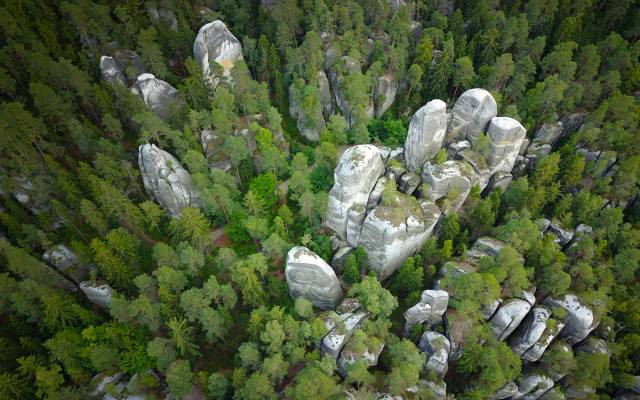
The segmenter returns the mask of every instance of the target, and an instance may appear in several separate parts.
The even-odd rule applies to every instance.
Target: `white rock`
[[[548,327],[547,328],[540,339],[526,351],[522,354],[522,358],[527,361],[534,362],[538,361],[542,356],[548,347],[551,343],[557,336],[560,332],[564,326],[564,322],[556,321],[556,328]]]
[[[157,201],[173,216],[178,216],[185,207],[198,207],[198,194],[193,188],[190,175],[181,165],[177,159],[167,152],[160,149],[153,144],[146,144],[139,147],[138,162],[144,185],[148,195]]]
[[[450,348],[450,342],[445,336],[436,332],[428,331],[422,334],[418,347],[427,354],[427,362],[425,366],[425,370],[435,372],[441,379],[445,375],[448,369],[448,360]]]
[[[566,294],[563,298],[557,299],[547,297],[542,303],[550,307],[560,307],[566,310],[568,314],[564,321],[565,325],[564,329],[560,332],[560,337],[567,340],[570,345],[576,344],[586,338],[591,331],[597,327],[599,321],[595,317],[592,311],[578,299],[578,297],[572,294]]]
[[[417,175],[411,172],[406,172],[400,177],[400,181],[398,187],[401,192],[408,194],[412,194],[417,188],[421,182],[421,178]]]
[[[512,171],[522,143],[526,135],[526,131],[522,125],[514,119],[507,117],[495,117],[490,120],[487,130],[489,141],[488,155],[486,159],[488,169],[490,170],[492,175],[498,172],[510,173]]]
[[[442,146],[442,144],[446,130],[448,116],[446,112],[446,103],[440,100],[432,100],[417,111],[413,116],[410,122],[407,137],[405,143],[405,154],[407,167],[414,172],[420,170],[424,164],[436,155]]]
[[[102,79],[114,86],[118,84],[125,85],[126,83],[124,76],[115,58],[108,56],[102,55],[100,61],[99,65]]]
[[[557,236],[557,240],[556,242],[563,246],[569,243],[573,237],[574,233],[572,230],[563,229],[559,224],[551,222],[549,226],[548,230]]]
[[[291,296],[295,298],[304,297],[318,307],[324,309],[333,309],[340,303],[343,298],[343,293],[338,279],[333,269],[321,258],[305,247],[298,246],[291,249],[288,253],[286,263],[285,275]]]
[[[423,290],[421,297],[421,302],[425,304],[429,304],[434,315],[441,317],[446,311],[448,306],[449,296],[448,292],[441,290]]]
[[[73,251],[63,244],[59,244],[51,248],[46,252],[42,256],[43,261],[53,266],[60,271],[63,271],[75,265],[79,264],[79,260]]]
[[[375,208],[379,203],[381,199],[384,189],[389,180],[387,177],[383,176],[377,180],[376,184],[370,194],[367,204],[367,210],[371,210]]]
[[[107,284],[100,284],[93,281],[82,281],[79,286],[81,290],[87,297],[91,302],[101,307],[106,308],[110,308],[113,293],[113,289]]]
[[[445,143],[449,143],[461,140],[469,140],[473,145],[480,134],[484,132],[491,118],[495,117],[497,112],[497,105],[493,97],[488,91],[479,88],[475,88],[466,91],[460,96],[456,102],[452,111],[451,118],[445,138]]]
[[[359,204],[355,204],[348,210],[347,219],[347,240],[348,244],[352,247],[357,247],[359,242],[360,234],[362,229],[362,225],[366,216],[366,208]]]
[[[546,329],[547,321],[551,314],[547,308],[538,306],[533,308],[523,321],[509,338],[509,344],[514,352],[520,356],[521,356],[537,342],[541,339]]]
[[[440,164],[432,164],[428,162],[425,164],[422,173],[422,180],[427,186],[427,190],[422,194],[432,201],[436,201],[446,196],[449,201],[449,208],[444,213],[456,211],[460,208],[466,199],[472,187],[470,176],[474,175],[473,168],[467,163],[460,161],[454,161],[450,160]]]
[[[384,113],[389,109],[394,102],[398,87],[398,82],[392,74],[386,74],[379,77],[374,91],[375,107],[375,118],[381,118]]]
[[[333,109],[332,100],[329,81],[325,72],[323,71],[318,71],[317,76],[318,81],[318,85],[320,92],[320,100],[322,107],[322,111],[325,121],[328,121],[333,113]]]
[[[535,138],[540,140],[541,142],[549,145],[553,147],[562,136],[564,131],[564,127],[562,121],[557,121],[554,123],[544,123],[540,128],[535,134]]]
[[[212,79],[213,72],[210,63],[215,62],[221,65],[223,69],[223,76],[229,77],[232,69],[236,61],[243,59],[241,43],[228,29],[222,21],[218,20],[206,24],[201,27],[194,42],[193,49],[194,59],[201,65],[204,75]]]
[[[379,279],[384,280],[394,272],[406,258],[420,249],[429,237],[440,216],[440,210],[433,202],[421,201],[417,210],[414,206],[402,205],[394,207],[381,204],[368,214],[364,222],[360,237],[360,243],[367,252],[369,263],[369,268],[377,274]]]
[[[156,77],[153,74],[145,73],[137,77],[136,81],[130,90],[142,99],[148,108],[162,119],[167,119],[175,108],[179,107],[181,103],[180,95],[176,89],[166,82]]]
[[[423,323],[430,320],[432,315],[431,306],[424,303],[420,302],[408,309],[404,314],[405,323],[404,326],[404,335],[408,336],[411,331],[415,326]]]
[[[502,193],[506,192],[510,184],[513,179],[513,175],[510,173],[500,171],[491,176],[487,185],[483,192],[483,195],[486,195],[500,187]]]
[[[523,299],[513,298],[503,302],[490,321],[492,326],[492,330],[498,340],[505,340],[518,326],[527,314],[531,308],[531,304]]]
[[[346,343],[352,336],[357,327],[366,319],[368,313],[362,312],[358,312],[339,322],[337,326],[323,338],[320,349],[322,354],[337,358]]]
[[[334,185],[329,193],[326,226],[337,234],[341,239],[346,239],[348,211],[353,205],[366,207],[371,192],[378,179],[385,172],[379,149],[373,145],[359,145],[347,149],[342,155],[336,167],[334,174]]]

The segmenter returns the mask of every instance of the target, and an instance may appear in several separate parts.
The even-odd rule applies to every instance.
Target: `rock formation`
[[[440,100],[432,100],[417,111],[413,116],[410,122],[407,137],[405,144],[405,155],[407,167],[414,172],[420,170],[424,164],[436,155],[441,148],[446,130],[448,116],[446,112],[446,103]]]
[[[450,342],[445,336],[436,332],[428,331],[422,334],[418,347],[427,354],[427,362],[425,366],[426,370],[436,373],[441,379],[445,375],[448,369],[448,360],[450,348]]]
[[[483,89],[475,88],[466,91],[459,97],[455,104],[451,114],[451,118],[445,138],[445,144],[462,140],[469,140],[473,146],[476,140],[485,130],[490,120],[497,115],[497,104],[489,92]]]
[[[448,201],[444,211],[447,214],[458,210],[462,205],[466,199],[473,185],[472,180],[474,176],[473,168],[465,162],[452,160],[439,164],[425,163],[422,173],[422,180],[427,185],[426,190],[423,195],[433,201],[436,201],[446,197]]]
[[[289,252],[287,256],[285,273],[291,296],[295,298],[300,297],[304,297],[318,307],[324,309],[333,309],[339,304],[343,297],[343,293],[340,287],[340,283],[335,273],[327,263],[314,253],[305,247],[294,247]]]
[[[554,381],[550,378],[539,372],[532,371],[524,374],[517,381],[518,390],[516,394],[513,395],[512,400],[517,400],[522,399],[533,400],[537,399],[554,386]]]
[[[347,342],[341,352],[337,363],[338,371],[343,377],[347,377],[350,366],[360,360],[365,360],[368,366],[373,366],[377,365],[379,356],[384,347],[384,343],[376,338],[367,338],[365,334],[361,331],[356,333],[352,339]],[[365,340],[360,340],[359,336],[363,336]],[[363,346],[364,350],[358,348]]]
[[[90,270],[88,266],[81,264],[79,259],[73,251],[63,244],[59,244],[49,249],[43,254],[42,259],[44,262],[52,266],[78,284],[82,281],[88,279]]]
[[[374,91],[375,118],[381,118],[384,113],[389,109],[395,100],[398,87],[398,83],[395,77],[391,74],[386,74],[379,77],[376,83]]]
[[[184,208],[191,207],[197,207],[198,203],[198,195],[192,186],[191,177],[189,173],[183,168],[177,159],[167,152],[160,149],[153,144],[147,144],[139,146],[138,162],[144,185],[148,195],[160,203],[172,216],[179,215]]]
[[[322,340],[320,348],[322,354],[337,358],[345,345],[350,339],[357,328],[367,317],[367,313],[363,312],[357,312],[353,314],[350,313],[344,314],[342,319],[337,324]]]
[[[108,56],[103,55],[100,60],[100,66],[99,64],[102,79],[113,85],[119,84],[124,85],[126,84],[124,76],[115,58]]]
[[[517,298],[513,298],[503,302],[490,320],[493,332],[498,339],[499,340],[505,340],[518,326],[527,314],[531,308],[531,304],[527,301]]]
[[[310,112],[306,111],[302,108],[305,103],[305,93],[300,91],[304,89],[296,87],[296,83],[294,81],[289,88],[289,113],[296,121],[296,125],[300,134],[310,141],[315,142],[319,142],[321,134],[325,128],[325,121],[324,119],[322,103],[316,103],[314,108]]]
[[[349,76],[357,73],[361,73],[361,68],[358,62],[349,56],[344,56],[339,62],[339,68],[331,73],[331,81],[336,103],[344,116],[349,128],[359,118],[373,118],[375,110],[373,102],[370,98],[368,104],[365,104],[363,111],[364,115],[358,116],[353,113],[354,109],[354,105],[349,103],[347,94],[345,93],[344,86],[345,79]]]
[[[175,108],[179,107],[181,103],[181,97],[176,89],[166,82],[156,77],[153,74],[145,73],[137,77],[136,81],[130,90],[140,97],[148,108],[162,119],[167,119]]]
[[[87,297],[91,302],[101,307],[106,308],[110,308],[113,291],[109,285],[105,283],[100,283],[93,281],[84,281],[79,284],[80,289]]]
[[[509,343],[513,351],[517,354],[521,356],[535,344],[543,335],[547,327],[547,322],[551,314],[549,310],[545,307],[535,306],[519,326],[509,339]]]
[[[558,300],[547,296],[543,303],[548,306],[553,307],[560,307],[566,310],[568,314],[564,321],[565,325],[560,334],[560,338],[565,339],[571,345],[575,344],[585,339],[589,334],[593,330],[597,327],[599,321],[595,317],[591,309],[584,305],[578,297],[572,294],[568,294]]]
[[[193,47],[193,52],[195,60],[201,65],[203,72],[209,79],[213,81],[214,70],[211,64],[213,62],[218,63],[222,68],[224,77],[229,77],[232,69],[236,61],[243,59],[241,43],[228,29],[222,21],[217,20],[202,26],[197,35]]]

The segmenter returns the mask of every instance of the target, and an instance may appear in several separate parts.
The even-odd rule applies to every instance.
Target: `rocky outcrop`
[[[514,166],[515,162],[520,150],[520,147],[526,135],[526,131],[522,125],[517,121],[508,117],[495,117],[490,120],[487,131],[489,143],[485,160],[491,175],[499,172],[510,173]],[[468,139],[473,144],[473,139]]]
[[[93,281],[84,281],[79,284],[80,289],[86,296],[88,300],[97,305],[103,308],[109,308],[111,304],[111,301],[113,293],[113,289],[109,285],[105,283],[101,283]]]
[[[149,3],[146,8],[147,13],[151,21],[155,25],[163,25],[173,31],[178,32],[178,24],[176,16],[174,12],[165,8],[159,7],[155,7]]]
[[[63,244],[59,244],[51,248],[43,254],[42,259],[44,262],[54,267],[63,274],[78,284],[83,281],[89,278],[90,267],[81,264],[79,259],[73,251]]]
[[[305,247],[294,247],[289,252],[287,256],[285,274],[291,296],[295,298],[304,297],[316,306],[323,309],[333,309],[343,300],[343,293],[340,287],[340,283],[333,269],[320,257]]]
[[[440,164],[432,164],[428,162],[424,166],[422,173],[422,179],[426,186],[426,190],[421,194],[432,201],[437,201],[442,198],[446,197],[447,205],[444,209],[445,214],[456,211],[460,208],[466,199],[473,185],[472,180],[474,173],[473,168],[468,164],[461,161],[455,161],[451,160]]]
[[[411,330],[416,325],[424,323],[433,324],[442,322],[442,317],[446,310],[448,305],[449,295],[446,291],[440,290],[424,290],[421,296],[421,299],[418,303],[407,310],[404,315],[405,320],[404,333],[407,337]]]
[[[505,340],[518,326],[520,324],[531,308],[531,304],[527,301],[517,298],[512,298],[503,302],[490,320],[493,332],[498,340]]]
[[[459,97],[455,104],[451,114],[451,118],[445,138],[445,144],[462,140],[469,140],[473,146],[477,139],[486,129],[487,125],[492,118],[496,116],[497,110],[497,104],[489,92],[483,89],[475,88],[466,91]]]
[[[201,27],[196,37],[193,47],[194,58],[201,66],[204,74],[213,81],[214,70],[212,66],[214,62],[220,65],[222,69],[224,77],[229,77],[232,69],[236,61],[243,59],[241,43],[228,29],[222,21],[217,20],[206,24]]]
[[[524,374],[517,381],[518,391],[512,398],[512,400],[533,400],[537,399],[554,386],[554,381],[547,376],[539,372],[532,371]]]
[[[565,339],[571,345],[575,344],[585,339],[591,331],[597,327],[599,321],[594,316],[592,310],[582,303],[578,297],[572,294],[566,294],[563,298],[555,299],[551,297],[547,297],[542,303],[550,307],[560,307],[567,311],[567,316],[564,321],[565,325],[564,329],[560,332],[560,338]]]
[[[498,400],[510,398],[514,395],[518,393],[518,387],[515,382],[511,381],[510,381],[490,397],[490,400]]]
[[[127,85],[122,71],[115,58],[108,56],[103,55],[100,60],[100,66],[99,64],[102,79],[114,86],[118,84],[123,85]]]
[[[494,257],[498,256],[504,247],[505,243],[499,240],[489,236],[484,236],[477,239],[476,241],[466,253],[466,256],[472,258],[479,259],[482,257]]]
[[[345,378],[347,377],[349,369],[353,364],[363,359],[369,367],[377,365],[379,356],[384,348],[384,343],[376,338],[366,338],[363,340],[357,340],[357,344],[355,339],[359,339],[357,333],[352,339],[348,341],[340,353],[337,364],[339,373]],[[364,336],[367,334],[360,333]],[[358,348],[362,346],[364,349]]]
[[[509,338],[509,344],[514,352],[520,356],[521,356],[537,342],[541,339],[547,327],[547,322],[551,314],[551,312],[545,307],[536,306],[530,312],[516,330]]]
[[[374,91],[375,118],[381,118],[384,113],[389,109],[395,100],[395,98],[398,88],[398,83],[395,77],[391,74],[386,74],[379,77],[376,83]]]
[[[445,336],[437,332],[427,331],[422,334],[418,347],[427,355],[427,361],[425,365],[425,370],[436,373],[440,378],[444,377],[448,369],[448,360],[450,348],[450,342]]]
[[[370,98],[367,103],[363,105],[363,115],[356,115],[354,111],[354,104],[350,104],[347,99],[348,97],[344,90],[345,80],[352,75],[361,73],[361,68],[358,62],[349,56],[344,56],[339,63],[338,69],[331,74],[331,80],[336,102],[342,113],[343,114],[348,125],[350,127],[360,118],[373,118],[375,109],[373,102]]]
[[[322,114],[327,122],[333,113],[333,107],[331,94],[329,81],[327,76],[324,71],[318,71],[317,76],[319,92],[320,92],[320,101],[322,108]]]
[[[290,98],[289,111],[290,115],[295,119],[298,130],[306,139],[312,142],[319,142],[321,134],[325,128],[325,122],[321,103],[315,103],[313,110],[305,112],[302,108],[302,106],[305,102],[305,94],[300,92],[300,88],[296,87],[296,83],[292,83],[289,88],[289,100]]]
[[[536,133],[535,132],[534,138],[543,143],[551,146],[555,146],[558,141],[562,136],[564,132],[564,127],[562,121],[557,121],[554,123],[544,123]]]
[[[412,197],[398,192],[396,201],[391,204],[381,204],[366,216],[359,239],[359,244],[363,246],[368,255],[369,268],[378,275],[379,279],[384,280],[394,272],[406,258],[416,252],[423,245],[430,235],[440,216],[440,211],[434,203],[425,200],[418,202]]]
[[[371,192],[378,179],[384,172],[384,167],[380,154],[380,150],[374,145],[359,145],[348,149],[342,154],[334,173],[334,185],[329,194],[327,219],[326,226],[334,231],[340,238],[345,239],[347,234],[347,227],[348,211],[352,208],[366,207]]]
[[[320,350],[323,355],[328,355],[336,359],[345,345],[352,336],[354,332],[367,317],[367,313],[363,312],[357,312],[353,314],[348,313],[343,315],[343,319],[337,323],[337,324],[323,339],[320,346]]]
[[[556,241],[560,246],[564,246],[570,242],[574,235],[574,231],[562,228],[559,224],[551,222],[547,230],[552,233],[557,237]]]
[[[145,73],[138,77],[130,90],[142,99],[148,108],[162,119],[167,119],[174,110],[180,106],[181,102],[181,97],[176,89],[166,82],[156,77],[153,74]]]
[[[411,331],[414,327],[430,320],[432,314],[431,305],[419,302],[413,306],[405,311],[404,316],[405,321],[404,328],[404,335],[408,336]]]
[[[144,185],[148,194],[159,203],[173,216],[177,216],[184,208],[191,207],[197,207],[198,203],[198,195],[193,188],[190,175],[181,165],[177,159],[167,152],[160,149],[153,144],[146,144],[139,147],[138,162]]]
[[[145,67],[139,54],[134,51],[126,49],[116,49],[112,54],[117,63],[119,70],[123,73],[128,84],[133,84],[137,78],[139,76],[145,72]]]
[[[558,335],[564,326],[564,323],[550,318],[546,324],[546,328],[540,338],[527,350],[522,354],[522,358],[527,361],[534,362],[538,361],[551,343]]]
[[[406,164],[409,169],[414,172],[420,170],[424,164],[435,156],[441,148],[447,125],[446,103],[440,100],[432,100],[417,111],[413,116],[410,122],[407,137],[405,144],[405,152]]]

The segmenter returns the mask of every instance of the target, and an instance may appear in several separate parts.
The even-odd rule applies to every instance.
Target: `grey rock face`
[[[551,145],[542,142],[536,139],[534,139],[530,144],[527,149],[525,155],[529,162],[534,165],[541,159],[545,157],[551,153],[552,149]]]
[[[446,103],[440,100],[432,100],[417,111],[413,116],[410,122],[407,137],[405,143],[405,150],[406,162],[409,169],[415,172],[422,168],[425,162],[429,160],[435,156],[441,148],[447,126],[447,122]]]
[[[232,69],[236,61],[243,59],[241,43],[228,29],[222,21],[217,20],[202,26],[199,31],[195,40],[193,48],[194,59],[201,65],[203,72],[207,77],[212,78],[213,73],[211,63],[216,62],[223,68],[223,76],[229,77]]]
[[[348,210],[347,221],[347,241],[349,245],[353,247],[357,247],[359,242],[361,233],[362,225],[366,216],[366,208],[360,205],[354,205]]]
[[[535,138],[544,143],[549,145],[553,147],[562,136],[564,132],[564,127],[562,121],[557,121],[554,123],[544,123],[540,129],[535,133]]]
[[[472,183],[469,177],[474,174],[473,169],[470,165],[461,161],[450,161],[439,164],[425,163],[422,173],[422,179],[424,183],[428,185],[426,192],[422,194],[434,202],[446,196],[449,201],[449,207],[443,211],[446,213],[458,210],[462,205],[466,199],[472,187]]]
[[[483,236],[485,237],[478,238],[471,248],[467,251],[466,256],[473,258],[478,259],[484,256],[490,257],[494,257],[498,256],[504,247],[505,243],[497,239],[487,236]]]
[[[515,382],[511,381],[512,382],[509,382],[495,393],[495,394],[491,396],[490,400],[499,400],[509,398],[518,393],[518,387]]]
[[[573,113],[565,116],[561,119],[566,134],[567,133],[572,132],[577,130],[581,127],[584,122],[585,118],[585,114],[581,113]]]
[[[523,359],[531,362],[535,362],[539,360],[545,352],[547,348],[564,327],[564,323],[559,321],[555,321],[555,326],[548,326],[539,340],[535,343],[527,350],[521,355]]]
[[[367,318],[367,313],[363,312],[358,312],[339,322],[323,339],[320,348],[322,354],[337,358],[347,342],[352,336],[357,327]]]
[[[318,307],[326,310],[335,308],[343,299],[343,295],[338,278],[333,270],[324,260],[309,250],[305,247],[294,247],[289,252],[287,256],[285,274],[291,296],[295,298],[304,297]]]
[[[367,343],[364,352],[360,352],[353,343],[353,340],[349,340],[340,353],[337,364],[339,373],[345,378],[347,377],[350,366],[360,360],[365,360],[368,366],[373,366],[377,365],[379,356],[385,345],[381,343],[378,347],[371,346]]]
[[[308,140],[314,142],[318,142],[320,139],[320,135],[325,128],[325,122],[321,103],[317,103],[317,105],[311,113],[312,115],[308,114],[303,111],[299,102],[301,100],[296,93],[297,89],[294,82],[289,88],[289,97],[290,101],[289,110],[290,114],[296,121],[296,125],[300,133]]]
[[[404,314],[405,323],[404,328],[404,335],[408,336],[412,329],[416,326],[430,320],[432,315],[431,306],[424,303],[420,302],[408,309]]]
[[[198,203],[198,195],[193,188],[190,175],[181,165],[176,158],[167,152],[160,149],[153,144],[146,144],[139,147],[138,162],[144,185],[148,195],[157,201],[173,216],[179,215],[184,208],[191,207],[197,207]]]
[[[339,314],[352,313],[360,309],[361,305],[359,301],[355,298],[345,298],[336,309],[336,310]]]
[[[412,194],[414,192],[421,182],[421,180],[419,176],[411,172],[406,172],[401,176],[398,188],[401,192],[408,194]]]
[[[566,310],[568,314],[564,321],[565,325],[564,329],[560,332],[560,337],[567,340],[570,345],[576,344],[586,338],[591,331],[597,327],[599,321],[595,317],[590,309],[580,301],[578,297],[572,294],[566,294],[563,298],[557,299],[547,297],[542,303],[551,307],[560,307]]]
[[[181,100],[179,93],[176,89],[166,82],[148,73],[139,76],[130,90],[142,99],[148,108],[162,119],[167,119],[174,108],[179,107]]]
[[[332,259],[331,263],[331,267],[337,272],[341,272],[344,267],[347,257],[354,251],[354,247],[342,247],[337,250]]]
[[[547,321],[551,314],[548,308],[536,306],[530,312],[516,330],[509,338],[509,344],[514,352],[521,356],[537,342],[541,339],[546,329]]]
[[[106,308],[110,308],[113,290],[108,284],[102,284],[92,281],[82,281],[79,286],[81,291],[85,294],[89,301],[101,307]]]
[[[542,400],[564,400],[565,398],[564,394],[558,387],[554,387],[548,391],[538,399]]]
[[[323,71],[318,71],[317,77],[318,79],[318,85],[320,93],[320,100],[322,107],[322,112],[326,122],[330,117],[333,113],[333,109],[331,93],[330,88],[329,81],[325,72]]]
[[[585,352],[591,354],[601,354],[611,356],[611,351],[605,341],[599,338],[593,337],[589,337],[584,341],[575,346],[575,353]]]
[[[527,314],[531,308],[531,304],[523,299],[513,298],[503,302],[490,321],[492,326],[492,330],[498,340],[505,340],[518,326]]]
[[[514,166],[522,143],[526,135],[526,131],[519,122],[514,119],[507,117],[495,117],[490,120],[487,131],[489,142],[488,154],[486,158],[487,167],[493,175],[498,172],[510,173]]]
[[[430,236],[433,229],[440,216],[440,211],[434,203],[422,200],[417,208],[410,202],[399,201],[396,206],[386,205],[380,205],[366,216],[360,236],[360,243],[364,248],[368,255],[370,269],[376,273],[379,279],[384,280],[394,272],[406,258],[416,252]]]
[[[157,8],[149,5],[146,9],[147,13],[153,24],[158,25],[163,24],[173,31],[178,31],[178,26],[176,17],[173,11],[162,8]]]
[[[489,193],[498,188],[500,188],[504,194],[506,192],[510,184],[513,179],[513,175],[510,173],[502,172],[498,172],[491,176],[488,184],[483,193]]]
[[[119,68],[126,78],[128,83],[134,83],[137,77],[145,72],[145,67],[139,54],[131,50],[125,49],[117,49],[113,54]]]
[[[359,145],[347,149],[341,157],[334,172],[334,185],[329,193],[328,210],[326,221],[326,226],[335,232],[340,238],[345,239],[347,235],[347,223],[348,211],[353,205],[366,207],[371,192],[378,179],[385,172],[379,149],[373,145]]]
[[[530,143],[530,140],[526,137],[525,137],[520,147],[519,154],[521,156],[523,156],[525,154],[528,147]]]
[[[358,62],[352,58],[344,55],[341,62],[343,63],[341,70],[344,72],[334,72],[332,75],[332,85],[334,92],[336,103],[342,112],[349,127],[356,122],[356,115],[352,114],[353,109],[353,105],[348,102],[347,97],[344,92],[344,80],[346,76],[360,72],[361,68]],[[373,101],[370,100],[364,107],[365,118],[373,118],[374,114],[374,106]]]
[[[574,235],[573,231],[564,229],[558,224],[552,222],[549,226],[548,230],[553,233],[557,236],[557,242],[562,246],[563,246],[570,242]]]
[[[520,399],[525,400],[533,400],[537,399],[554,386],[554,383],[552,379],[540,373],[534,372],[528,372],[517,379],[518,391],[512,398],[512,400],[516,400]]]
[[[43,261],[53,266],[60,271],[63,271],[72,266],[79,264],[79,259],[72,250],[67,247],[64,244],[60,244],[53,247],[43,254]]]
[[[484,320],[489,320],[495,313],[501,304],[502,303],[502,299],[496,299],[487,305],[483,305],[481,308],[482,316],[483,316]]]
[[[394,102],[398,87],[398,83],[394,76],[390,74],[386,74],[379,77],[374,91],[375,115],[376,118],[380,118],[391,106]]]
[[[384,189],[389,180],[387,177],[383,176],[377,180],[376,184],[370,194],[367,204],[367,210],[371,210],[375,208],[379,203],[381,199]]]
[[[116,61],[113,57],[107,56],[101,56],[100,63],[100,70],[102,79],[112,85],[120,84],[124,85],[126,84],[124,76],[121,70]]]
[[[445,336],[436,332],[428,331],[422,334],[418,347],[424,352],[425,352],[428,358],[425,366],[425,370],[435,372],[441,379],[445,375],[448,369],[448,360],[450,348],[450,342]]]
[[[466,140],[462,140],[462,141],[451,143],[447,148],[449,158],[456,158],[457,155],[463,151],[471,149],[471,144],[470,142]]]
[[[475,88],[466,91],[460,96],[456,102],[452,111],[451,118],[445,138],[445,143],[449,143],[461,140],[469,140],[473,146],[477,139],[485,130],[490,120],[497,115],[497,104],[489,92],[483,89]]]
[[[449,293],[443,290],[423,290],[421,297],[421,301],[422,303],[430,305],[432,312],[434,316],[441,317],[446,312],[448,305],[449,297]]]

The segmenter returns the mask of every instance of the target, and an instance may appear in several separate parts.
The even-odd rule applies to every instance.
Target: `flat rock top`
[[[353,174],[367,169],[373,158],[380,157],[380,150],[377,146],[369,144],[359,145],[351,147],[344,152],[340,159],[340,161],[336,170],[340,175],[345,174]]]
[[[319,270],[328,275],[335,275],[335,273],[331,267],[320,257],[305,247],[301,246],[298,246],[291,249],[288,253],[286,262],[287,266],[287,270],[291,264],[309,264],[313,265],[319,269]]]

